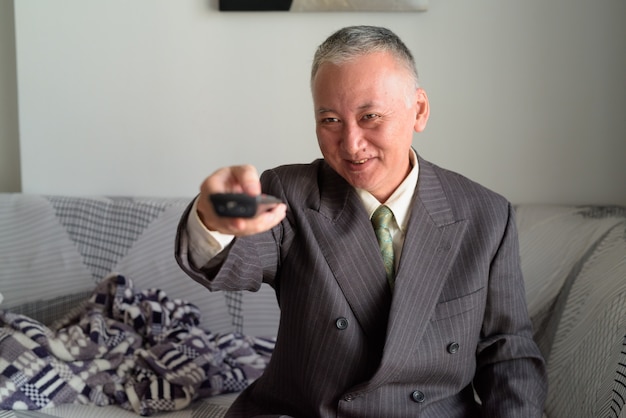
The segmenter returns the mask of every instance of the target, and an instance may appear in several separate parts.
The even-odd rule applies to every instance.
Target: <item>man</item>
[[[318,142],[324,158],[310,164],[283,166],[263,173],[260,182],[253,166],[221,168],[203,182],[199,196],[185,213],[179,227],[176,258],[190,276],[211,290],[258,289],[263,281],[275,288],[282,313],[275,351],[265,374],[239,396],[227,414],[233,417],[272,416],[314,417],[541,417],[546,391],[543,359],[533,340],[526,307],[512,207],[504,198],[459,175],[440,168],[420,158],[411,147],[413,133],[424,130],[430,112],[426,93],[419,87],[413,57],[401,40],[387,29],[374,27],[345,27],[329,37],[315,53],[311,79]],[[217,217],[207,195],[215,192],[242,192],[256,196],[261,192],[279,197],[285,202],[252,219]],[[380,246],[370,218],[383,203],[394,215],[382,229],[393,250]]]

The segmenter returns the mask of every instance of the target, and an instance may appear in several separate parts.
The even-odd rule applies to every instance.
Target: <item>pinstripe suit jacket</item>
[[[211,290],[258,289],[263,281],[275,288],[281,312],[276,348],[265,374],[240,395],[227,415],[234,417],[271,416],[316,417],[448,417],[541,417],[546,388],[543,358],[532,339],[519,260],[517,237],[511,205],[500,196],[463,177],[420,159],[420,172],[392,296],[370,220],[353,188],[321,159],[307,165],[283,166],[262,174],[263,192],[281,197],[288,203],[288,213],[282,223],[269,232],[234,240],[230,247],[208,265],[196,269],[188,260],[188,244],[185,229],[187,213],[182,218],[177,237],[176,258],[187,274]],[[481,398],[482,408],[475,401],[473,387]]]

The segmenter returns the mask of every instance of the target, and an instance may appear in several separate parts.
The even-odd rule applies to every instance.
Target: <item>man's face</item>
[[[376,52],[349,61],[340,65],[326,63],[320,67],[313,81],[313,97],[316,121],[316,133],[321,151],[328,164],[353,186],[367,190],[381,202],[385,202],[410,171],[409,155],[414,131],[419,132],[424,129],[428,116],[428,103],[424,90],[416,89],[408,70],[398,65],[390,53]]]

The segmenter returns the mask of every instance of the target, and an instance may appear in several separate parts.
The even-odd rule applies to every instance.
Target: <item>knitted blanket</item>
[[[144,416],[163,411],[181,410],[198,398],[242,390],[263,373],[274,346],[274,340],[247,336],[235,333],[216,335],[198,326],[200,321],[199,308],[184,301],[170,298],[160,289],[135,291],[132,281],[116,273],[103,279],[86,302],[49,327],[26,316],[0,310],[0,409],[33,410],[69,403],[104,406],[115,404]]]

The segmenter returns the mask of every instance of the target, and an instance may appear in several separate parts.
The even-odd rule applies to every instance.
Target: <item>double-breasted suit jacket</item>
[[[504,198],[461,176],[419,159],[419,178],[397,270],[393,294],[388,284],[377,241],[367,214],[355,190],[321,159],[305,165],[282,166],[265,172],[261,177],[263,192],[283,198],[288,206],[287,217],[271,231],[235,240],[206,266],[194,266],[188,260],[188,239],[185,228],[189,208],[180,222],[175,255],[182,268],[193,278],[211,290],[257,290],[263,281],[274,287],[282,314],[274,354],[263,376],[240,395],[227,416],[356,417],[540,417],[546,390],[543,360],[532,338],[519,262],[517,236],[511,206]],[[474,398],[474,387],[484,406],[479,407]]]

